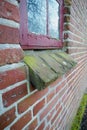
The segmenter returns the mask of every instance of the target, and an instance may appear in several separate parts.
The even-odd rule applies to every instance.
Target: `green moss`
[[[24,62],[28,64],[32,67],[33,65],[33,67],[37,67],[36,62],[37,64],[37,62],[34,56],[25,56],[24,58]]]
[[[35,51],[28,54],[28,51],[26,54],[24,58],[24,62],[28,65],[29,69],[29,73],[30,81],[33,85],[34,86],[39,90],[40,90],[46,87],[51,83],[61,76],[66,73],[71,69],[72,69],[73,65],[73,64],[70,63],[74,63],[74,60],[69,57],[69,55],[63,52],[59,52],[58,54],[58,49],[56,52],[56,50],[54,51],[45,51],[37,52]],[[61,55],[58,55],[59,54]]]
[[[84,94],[84,95],[80,104],[80,106],[74,119],[72,125],[71,130],[79,130],[80,128],[80,126],[82,119],[85,109],[85,108],[87,104],[87,94]]]

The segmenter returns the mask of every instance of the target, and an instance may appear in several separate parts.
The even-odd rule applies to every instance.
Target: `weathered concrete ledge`
[[[77,64],[76,63],[69,55],[64,52],[61,52],[57,50],[53,51],[51,50],[49,51],[39,51],[41,52],[37,51],[29,52],[29,51],[25,54],[24,61],[28,66],[29,68],[29,74],[30,82],[39,90],[43,89],[47,86],[50,85],[48,84],[54,81],[61,76],[67,72],[73,67]]]

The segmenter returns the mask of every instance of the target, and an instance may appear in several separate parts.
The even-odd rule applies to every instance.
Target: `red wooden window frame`
[[[41,49],[60,48],[62,47],[62,37],[63,33],[62,35],[63,29],[63,0],[55,0],[60,4],[59,8],[60,6],[59,11],[60,12],[59,15],[60,20],[59,23],[59,28],[60,26],[59,31],[59,35],[60,33],[59,38],[59,40],[49,37],[51,36],[45,35],[41,35],[43,34],[37,35],[39,34],[34,34],[28,31],[28,23],[27,8],[27,4],[26,0],[20,0],[20,42],[23,49]]]

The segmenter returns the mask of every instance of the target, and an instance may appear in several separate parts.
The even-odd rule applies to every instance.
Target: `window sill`
[[[58,78],[66,73],[76,65],[76,62],[66,53],[61,51],[55,50],[47,50],[43,51],[26,51],[25,57],[24,58],[24,62],[28,65],[29,69],[30,82],[39,90],[42,90],[43,89]]]

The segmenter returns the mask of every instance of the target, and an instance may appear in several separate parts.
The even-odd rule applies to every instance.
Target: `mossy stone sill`
[[[43,89],[58,78],[69,71],[70,69],[76,65],[76,63],[69,55],[64,52],[60,52],[56,50],[55,51],[51,51],[52,50],[48,51],[42,51],[42,53],[36,52],[30,53],[30,52],[26,54],[24,58],[24,62],[28,65],[29,69],[30,82],[39,90],[42,90]]]

